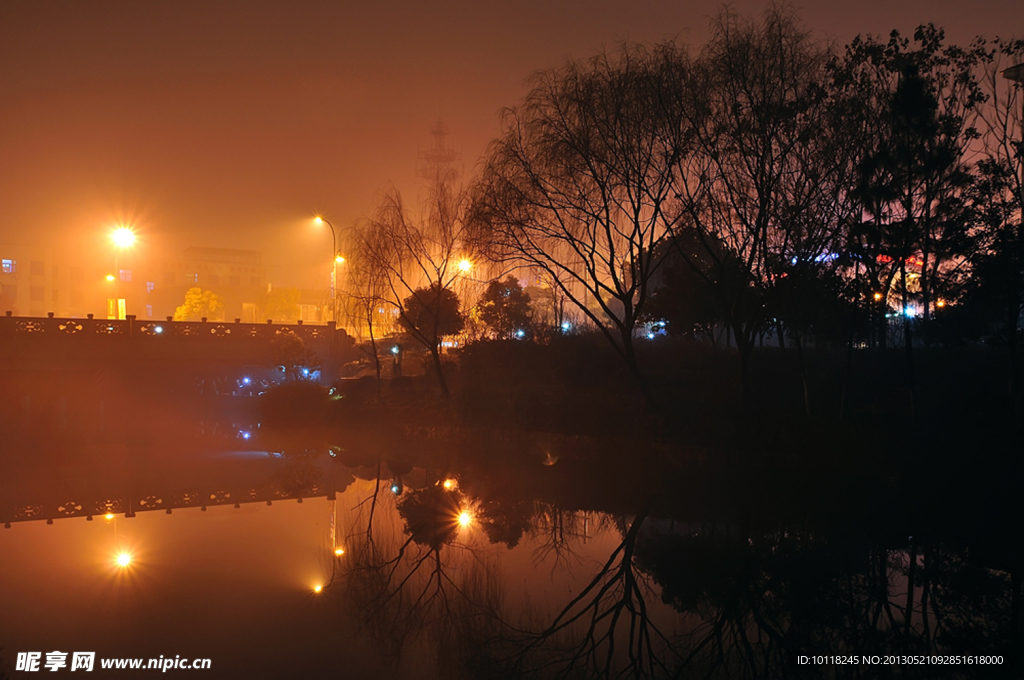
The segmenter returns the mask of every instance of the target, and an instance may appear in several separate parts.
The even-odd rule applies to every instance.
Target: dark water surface
[[[621,498],[585,505],[571,488],[562,500],[549,482],[568,461],[529,458],[498,475],[471,466],[443,471],[414,466],[397,475],[386,464],[351,467],[324,452],[293,456],[249,450],[120,449],[115,445],[80,458],[51,450],[7,464],[0,490],[0,512],[10,527],[0,533],[0,643],[8,677],[29,677],[16,670],[18,652],[96,652],[96,676],[140,677],[161,671],[102,671],[101,658],[209,658],[210,670],[168,672],[227,678],[294,677],[1012,677],[1010,577],[994,554],[942,541],[829,533],[807,524],[787,527],[763,517],[741,523],[642,507],[624,510]],[[818,654],[999,657],[1003,663],[953,667],[808,667],[798,657]],[[909,578],[914,580],[909,628],[905,614]]]

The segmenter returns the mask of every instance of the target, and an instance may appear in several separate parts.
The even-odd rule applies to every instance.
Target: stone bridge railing
[[[324,360],[337,359],[351,353],[354,342],[343,329],[336,328],[333,321],[325,325],[287,324],[264,324],[212,321],[141,320],[131,315],[123,320],[87,318],[28,317],[12,316],[9,311],[0,321],[0,347],[8,359],[21,355],[58,354],[86,355],[97,354],[131,355],[157,358],[162,355],[191,355],[231,357],[241,359],[268,352],[274,341],[284,336],[295,336]]]

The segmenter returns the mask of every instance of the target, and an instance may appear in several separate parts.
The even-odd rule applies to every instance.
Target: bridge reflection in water
[[[273,454],[247,451],[235,452],[242,460],[233,460],[227,465],[217,460],[214,473],[207,467],[201,467],[191,475],[166,470],[112,484],[96,476],[69,484],[48,485],[37,475],[38,483],[0,490],[0,519],[8,529],[18,522],[44,521],[50,525],[57,519],[84,518],[91,522],[94,516],[121,514],[130,519],[140,512],[163,511],[170,515],[174,509],[199,508],[204,511],[209,507],[262,503],[270,505],[275,501],[294,500],[323,497],[332,500],[354,480],[351,475],[311,461],[274,459]]]

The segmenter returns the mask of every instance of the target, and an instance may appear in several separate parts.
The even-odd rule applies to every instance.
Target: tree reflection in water
[[[461,673],[476,667],[475,678],[487,667],[481,656],[489,640],[498,639],[501,618],[502,592],[493,564],[482,547],[461,539],[460,514],[469,504],[460,491],[446,489],[440,484],[405,492],[397,500],[383,488],[379,473],[372,494],[361,503],[348,536],[348,552],[336,575],[345,607],[357,617],[365,632],[397,667],[404,654],[426,654],[431,649],[439,668]],[[404,531],[397,525],[400,518]]]
[[[339,576],[346,605],[393,663],[431,653],[443,674],[454,677],[719,678],[878,677],[880,668],[867,666],[822,668],[798,665],[799,655],[971,654],[1004,656],[1004,666],[985,669],[995,677],[1012,677],[1010,578],[974,552],[933,539],[913,541],[917,548],[894,539],[884,542],[806,527],[793,530],[765,523],[752,527],[721,521],[684,521],[651,516],[645,511],[616,519],[605,513],[567,510],[539,499],[501,500],[472,497],[472,487],[448,490],[439,483],[393,496],[378,477],[372,492],[358,507]],[[599,531],[617,531],[621,538],[593,574],[584,577],[576,596],[535,609],[506,593],[498,568],[496,544],[533,546],[533,562],[584,568],[582,544],[588,540],[590,523]],[[934,667],[901,669],[900,677],[973,677],[975,668]],[[474,508],[476,532],[461,531],[457,516],[468,507]]]

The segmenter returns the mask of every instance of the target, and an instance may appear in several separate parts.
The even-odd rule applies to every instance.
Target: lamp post
[[[333,319],[337,324],[337,319],[338,313],[336,299],[337,273],[337,265],[344,262],[344,258],[338,253],[337,244],[336,233],[332,223],[322,216],[316,215],[314,221],[318,224],[327,224],[331,231],[332,237],[332,266],[331,285],[330,289],[331,293],[331,306]]]
[[[122,226],[115,229],[111,235],[111,239],[116,247],[115,255],[114,288],[115,295],[113,309],[108,308],[108,318],[124,319],[126,316],[126,306],[122,304],[122,300],[119,295],[121,275],[119,268],[119,258],[120,252],[133,246],[136,240],[136,236],[134,232],[131,228]]]

